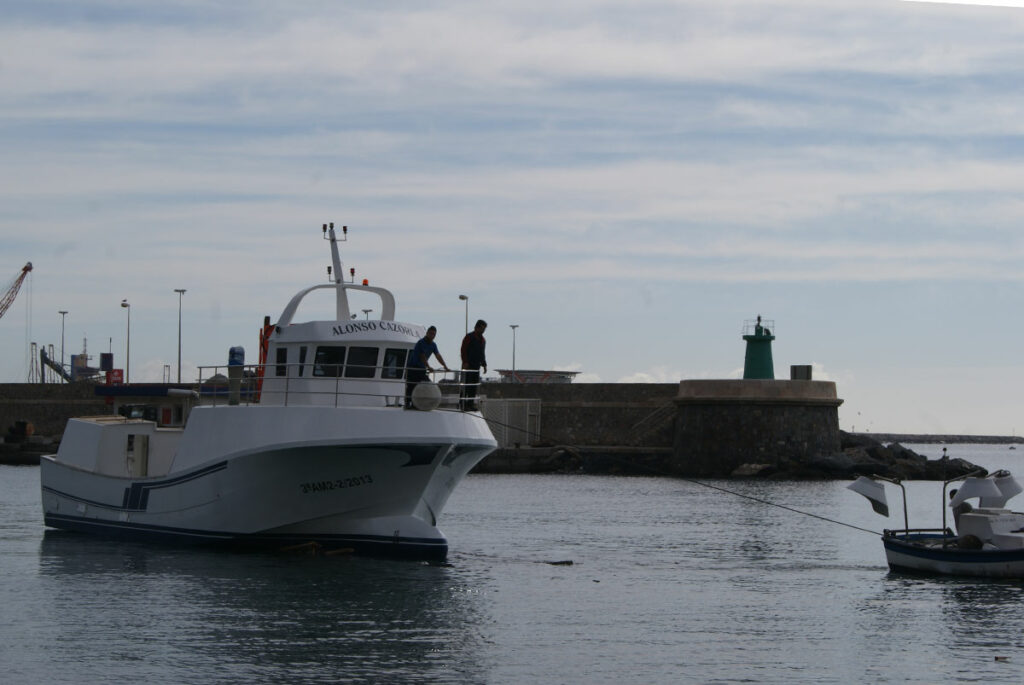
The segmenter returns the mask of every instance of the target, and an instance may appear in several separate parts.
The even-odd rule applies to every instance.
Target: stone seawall
[[[480,394],[490,399],[540,399],[542,404],[538,439],[534,443],[540,446],[570,445],[605,446],[672,447],[675,411],[674,400],[678,393],[679,383],[651,384],[627,384],[605,383],[578,384],[504,384],[484,384]]]
[[[111,412],[103,399],[94,396],[95,385],[87,382],[68,384],[0,384],[0,433],[6,435],[9,428],[19,421],[26,421],[32,424],[35,435],[56,436],[62,435],[68,419],[77,416],[106,414]]]
[[[616,446],[631,444],[668,447],[672,442],[672,403],[678,391],[678,384],[486,384],[481,394],[494,399],[541,399],[542,408],[539,445],[593,445]],[[68,419],[77,416],[111,413],[103,399],[95,396],[95,385],[88,383],[62,384],[0,384],[0,428],[5,432],[15,421],[27,421],[33,424],[37,435],[61,436]]]
[[[741,467],[758,471],[768,468],[778,471],[792,471],[812,459],[839,452],[841,448],[837,409],[842,402],[837,396],[834,382],[805,380],[689,380],[680,382],[678,396],[675,400],[678,410],[672,471],[678,475],[723,477],[731,475]]]
[[[486,384],[480,394],[493,399],[540,399],[542,404],[541,419],[534,445],[524,445],[522,450],[500,450],[478,467],[477,471],[496,473],[571,471],[597,472],[604,469],[610,472],[629,472],[630,459],[647,464],[655,454],[659,462],[651,465],[661,469],[672,444],[675,410],[673,401],[678,391],[678,384]],[[59,439],[69,417],[111,413],[103,399],[95,397],[92,383],[72,384],[0,384],[0,428],[4,433],[17,421],[28,421],[33,425],[36,436],[50,436]]]
[[[731,401],[710,401],[703,381],[685,382],[689,390],[681,390],[681,384],[485,384],[480,394],[491,399],[540,399],[540,421],[532,445],[497,450],[474,470],[483,473],[541,473],[548,472],[705,475],[729,475],[734,465],[721,462],[722,442],[751,440],[751,436],[765,436],[746,460],[772,466],[759,476],[825,477],[843,471],[818,462],[810,470],[793,462],[838,454],[842,448],[834,442],[838,429],[832,397],[822,396],[820,408],[808,403],[806,391],[802,405],[789,403],[781,396],[767,406],[754,406],[738,410],[741,405]],[[0,384],[0,428],[5,434],[16,422],[26,421],[34,425],[34,444],[7,444],[10,459],[19,458],[20,451],[53,451],[40,436],[48,436],[59,440],[69,417],[111,413],[108,405],[94,394],[94,384]],[[860,463],[846,453],[840,466]],[[785,393],[784,387],[760,391]],[[872,472],[879,472],[879,465],[871,462]],[[876,461],[886,455],[872,454]]]

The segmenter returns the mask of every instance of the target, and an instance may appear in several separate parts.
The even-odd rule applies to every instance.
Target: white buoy
[[[413,390],[411,397],[413,406],[417,409],[423,411],[430,411],[437,408],[441,404],[442,395],[440,389],[436,383],[427,381],[417,384]]]

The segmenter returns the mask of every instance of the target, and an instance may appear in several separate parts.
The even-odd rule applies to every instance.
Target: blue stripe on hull
[[[121,504],[96,501],[81,497],[74,494],[43,485],[40,490],[71,500],[85,504],[113,510],[132,512],[146,511],[148,503],[148,497],[151,490],[170,487],[195,480],[223,470],[228,467],[228,463],[224,461],[172,478],[155,481],[142,481],[134,482],[124,489]]]
[[[347,534],[325,534],[309,535],[287,534],[242,534],[218,531],[193,530],[115,521],[104,521],[47,513],[44,517],[45,524],[52,527],[132,541],[235,547],[250,547],[277,549],[292,545],[315,542],[329,548],[351,548],[358,553],[376,556],[397,557],[424,560],[445,560],[448,549],[447,541],[443,539]]]
[[[157,481],[144,481],[132,483],[130,487],[125,489],[121,509],[128,511],[145,511],[147,507],[149,494],[151,490],[169,487],[194,480],[228,468],[227,460],[185,474]]]

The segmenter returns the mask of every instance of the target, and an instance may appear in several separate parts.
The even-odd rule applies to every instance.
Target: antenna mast
[[[323,224],[324,238],[330,241],[332,261],[332,267],[328,267],[328,272],[330,276],[333,267],[333,276],[332,281],[336,286],[336,321],[347,321],[350,317],[347,295],[345,288],[341,262],[337,243],[339,242],[336,236],[333,221],[328,224]],[[347,241],[347,226],[342,226],[342,241]]]

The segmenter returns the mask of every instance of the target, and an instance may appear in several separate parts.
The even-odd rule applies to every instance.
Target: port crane
[[[32,270],[32,263],[28,262],[21,270],[19,274],[9,283],[0,296],[0,317],[1,319],[13,302],[27,276]]]

